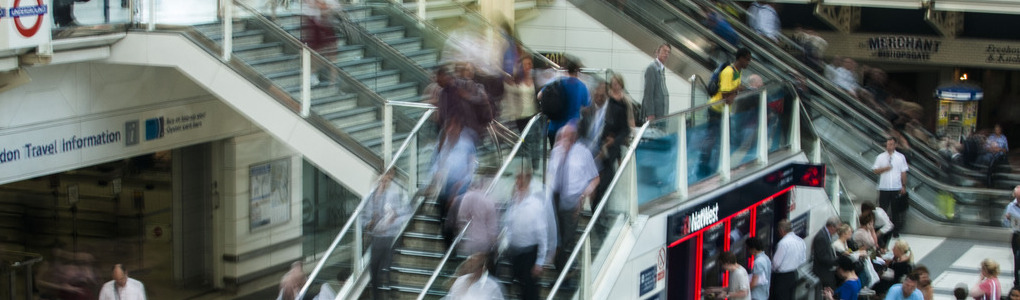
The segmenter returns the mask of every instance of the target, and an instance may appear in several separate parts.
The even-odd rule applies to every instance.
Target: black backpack
[[[719,65],[713,72],[709,80],[706,84],[707,84],[706,89],[709,96],[713,96],[719,92],[720,86],[720,75],[723,70],[731,64],[727,62]]]
[[[566,118],[568,102],[566,96],[566,91],[562,81],[564,79],[557,79],[545,85],[541,90],[541,94],[539,98],[540,111],[551,120],[562,120]]]

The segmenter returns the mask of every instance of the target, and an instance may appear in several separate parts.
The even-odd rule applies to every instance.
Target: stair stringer
[[[218,57],[206,51],[180,33],[170,32],[129,32],[124,38],[111,47],[111,55],[104,63],[172,67],[176,69],[280,141],[300,153],[307,159],[349,189],[361,195],[369,193],[373,178],[377,177],[379,171],[325,134],[280,102],[233,70]]]

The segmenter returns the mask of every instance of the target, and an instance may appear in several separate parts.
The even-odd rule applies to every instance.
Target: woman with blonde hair
[[[996,261],[990,259],[986,259],[981,262],[980,269],[980,280],[970,291],[969,296],[976,300],[985,300],[1000,299],[1001,293],[1001,286],[998,281],[999,265]]]
[[[913,256],[908,243],[903,240],[897,240],[893,246],[892,251],[892,257],[885,261],[887,269],[882,275],[882,279],[875,287],[876,292],[883,294],[893,285],[901,282],[904,276],[910,273],[913,269]]]

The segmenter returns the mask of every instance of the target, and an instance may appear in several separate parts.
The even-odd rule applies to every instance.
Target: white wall
[[[224,255],[237,255],[268,247],[280,242],[300,237],[302,233],[301,199],[302,185],[302,159],[300,154],[263,132],[230,138],[223,143],[223,163],[221,172],[224,184],[221,190],[224,205],[222,214],[224,222],[222,247]],[[250,231],[249,208],[250,199],[249,184],[249,165],[275,160],[282,158],[290,159],[290,195],[291,199],[290,220],[279,225],[266,228],[260,228],[254,231]],[[300,259],[302,254],[301,243],[292,246],[276,250],[254,258],[237,262],[225,262],[219,257],[213,258],[223,264],[223,274],[215,279],[219,281],[223,276],[237,278],[268,267],[290,262]]]
[[[654,59],[652,55],[655,49],[640,49],[570,3],[565,0],[554,0],[549,3],[541,3],[537,6],[540,16],[516,24],[519,37],[524,44],[536,51],[543,52],[562,52],[579,57],[586,68],[611,69],[624,77],[626,89],[634,100],[640,102],[642,98],[644,81],[643,76],[644,70]],[[688,108],[690,100],[690,84],[685,80],[690,74],[677,74],[667,71],[666,83],[670,98],[669,111],[674,112]]]
[[[205,95],[209,93],[172,68],[161,67],[120,65],[90,62],[25,68],[32,82],[15,88],[0,94],[0,130],[38,123],[45,123],[94,114],[105,113]]]

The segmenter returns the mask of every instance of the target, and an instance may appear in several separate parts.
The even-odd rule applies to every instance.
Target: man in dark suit
[[[649,121],[660,118],[668,113],[668,92],[665,82],[665,63],[669,56],[671,48],[669,44],[663,44],[659,46],[655,52],[656,59],[646,69],[644,75],[644,87],[642,103],[642,109],[645,120]]]
[[[826,222],[825,227],[818,232],[813,239],[812,244],[812,271],[819,279],[822,287],[835,288],[836,282],[834,269],[837,262],[837,255],[832,247],[834,240],[833,236],[842,222],[838,217],[830,217]]]

